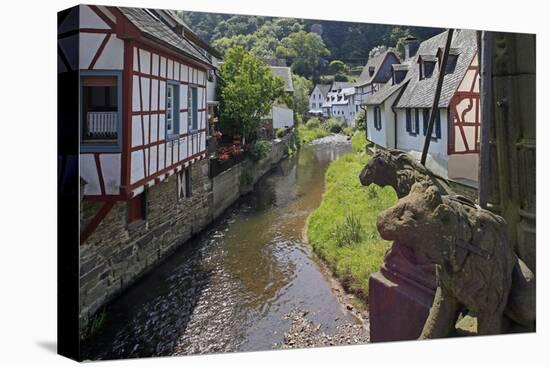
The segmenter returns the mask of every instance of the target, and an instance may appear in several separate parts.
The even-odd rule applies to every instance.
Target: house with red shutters
[[[78,118],[68,124],[79,131],[78,150],[80,184],[80,295],[81,317],[85,318],[164,255],[209,223],[212,215],[209,206],[212,194],[207,155],[208,114],[212,115],[216,103],[214,92],[216,63],[222,56],[195,33],[172,11],[104,6],[80,5],[58,13],[58,81],[60,90],[67,95],[78,95]]]

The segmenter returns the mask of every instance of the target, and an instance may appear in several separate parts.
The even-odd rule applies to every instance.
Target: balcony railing
[[[87,124],[86,139],[117,139],[117,111],[113,112],[87,112]]]

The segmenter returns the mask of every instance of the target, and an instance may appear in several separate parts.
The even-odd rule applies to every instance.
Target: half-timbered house
[[[407,57],[401,65],[396,64],[392,65],[392,79],[376,93],[371,96],[367,102],[367,138],[381,147],[401,149],[419,157],[424,143],[438,77],[441,71],[445,73],[443,85],[428,154],[427,166],[445,178],[453,179],[472,186],[476,186],[478,170],[480,115],[479,72],[475,31],[467,30],[457,30],[453,37],[446,70],[442,71],[440,67],[447,35],[446,31],[423,42],[417,47],[407,49]],[[414,39],[408,39],[409,45],[414,44]]]
[[[58,72],[61,88],[72,88],[63,84],[65,74],[78,75],[79,119],[73,123],[79,128],[79,160],[81,187],[80,258],[80,300],[82,317],[94,312],[110,297],[183,240],[187,239],[209,222],[207,206],[210,195],[206,154],[208,102],[212,95],[207,89],[213,75],[215,59],[219,54],[195,35],[174,13],[167,11],[118,7],[80,5],[60,13],[58,24]]]

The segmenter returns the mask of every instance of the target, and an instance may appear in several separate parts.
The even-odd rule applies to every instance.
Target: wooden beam
[[[85,227],[80,234],[80,246],[84,243],[95,230],[101,222],[106,216],[110,211],[116,202],[114,201],[107,201],[103,205],[89,223]]]
[[[435,119],[435,112],[439,113],[439,103],[447,62],[452,39],[454,29],[449,29],[448,32],[445,48],[439,74],[435,93],[431,111],[430,112],[429,122],[421,158],[421,164],[425,166],[430,143],[434,125]]]
[[[489,143],[492,95],[492,85],[491,81],[492,67],[492,51],[493,37],[492,32],[487,31],[483,31],[481,37],[481,59],[480,66],[481,72],[480,76],[481,80],[481,94],[480,98],[481,108],[480,154],[479,175],[479,205],[483,208],[487,208],[488,199],[490,187],[490,143]]]

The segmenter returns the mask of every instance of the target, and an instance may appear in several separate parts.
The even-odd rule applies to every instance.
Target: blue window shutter
[[[407,108],[406,111],[406,130],[407,132],[411,132],[411,110]]]
[[[436,118],[435,127],[436,139],[442,138],[441,137],[441,121],[440,116],[440,112],[439,108],[436,112]]]
[[[429,112],[430,110],[425,108],[424,110],[423,108],[423,132],[424,136],[426,135],[428,127],[429,121]]]
[[[418,134],[419,130],[419,110],[417,109],[415,109],[415,134]]]

